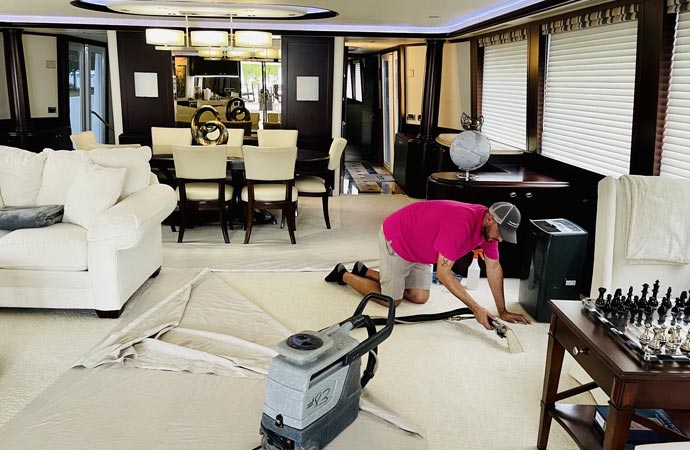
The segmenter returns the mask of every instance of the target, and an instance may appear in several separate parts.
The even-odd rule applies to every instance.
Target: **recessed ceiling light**
[[[436,19],[441,17],[437,15],[436,15],[429,15],[428,17],[431,19]]]

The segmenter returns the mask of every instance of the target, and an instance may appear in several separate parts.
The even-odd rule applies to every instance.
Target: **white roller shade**
[[[620,175],[629,173],[635,80],[637,21],[595,27],[550,35],[544,99],[543,128],[541,155],[605,175]]]
[[[683,13],[678,16],[673,54],[667,111],[665,125],[660,172],[660,176],[676,176],[690,179],[690,13]]]
[[[482,131],[491,141],[492,149],[511,149],[526,150],[526,102],[527,80],[527,40],[522,40],[515,42],[485,47],[484,53],[482,97],[482,113],[484,120]]]

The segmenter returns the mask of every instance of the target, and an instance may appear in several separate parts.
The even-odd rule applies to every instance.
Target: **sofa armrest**
[[[598,183],[598,192],[594,257],[591,289],[590,297],[595,299],[598,295],[598,287],[605,287],[611,290],[612,274],[614,263],[614,249],[617,236],[615,232],[616,228],[617,212],[617,185],[618,181],[615,177],[607,176]]]
[[[159,184],[152,184],[146,188],[127,197],[102,214],[90,224],[87,235],[89,243],[108,241],[119,241],[118,248],[126,248],[136,245],[143,234],[152,226],[160,226],[161,222],[176,208],[176,196],[174,191],[170,186]]]

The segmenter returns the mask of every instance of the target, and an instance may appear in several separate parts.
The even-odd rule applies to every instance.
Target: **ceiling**
[[[327,32],[335,34],[385,34],[392,35],[450,33],[507,13],[543,2],[545,0],[428,0],[422,1],[400,0],[294,0],[299,7],[316,8],[336,13],[335,17],[296,20],[292,18],[266,20],[260,18],[246,19],[240,18],[234,19],[235,26],[244,29]],[[71,24],[120,27],[138,26],[184,27],[184,17],[160,17],[99,11],[79,8],[71,5],[69,0],[3,0],[0,9],[0,22],[28,24],[64,24],[66,28]],[[202,2],[193,0],[154,2],[150,0],[128,0],[129,4],[146,5],[167,3],[182,10],[186,7],[202,5],[212,7],[229,3],[224,0],[206,0]],[[189,26],[195,28],[222,28],[229,25],[229,18],[216,19],[199,17],[189,19]],[[290,1],[262,0],[251,0],[255,6],[286,5],[296,5]],[[82,0],[97,4],[101,9],[108,1],[114,6],[125,0]]]

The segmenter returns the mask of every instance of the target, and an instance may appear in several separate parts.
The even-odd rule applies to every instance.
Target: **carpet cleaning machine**
[[[470,308],[462,308],[442,313],[417,315],[395,318],[395,302],[390,297],[371,292],[361,300],[352,317],[317,332],[306,330],[289,337],[275,348],[278,354],[270,364],[266,387],[266,396],[260,429],[262,444],[252,450],[321,450],[357,418],[359,407],[359,401],[362,389],[376,373],[378,345],[390,335],[395,323],[405,324],[439,320],[462,320],[474,318]],[[507,339],[510,353],[522,352],[522,348],[510,329],[502,323],[490,319],[490,324],[499,336]],[[388,305],[388,317],[371,317],[362,313],[368,302],[375,298]],[[352,329],[366,327],[368,337],[360,343],[349,335]],[[368,353],[366,367],[360,379],[361,358]],[[381,330],[376,331],[376,325],[385,325]]]

